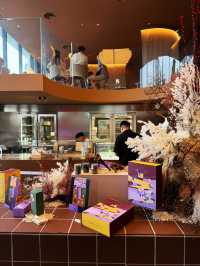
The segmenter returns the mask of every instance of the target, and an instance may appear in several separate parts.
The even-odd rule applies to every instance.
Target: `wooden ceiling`
[[[0,0],[0,13],[2,17],[39,17],[48,11],[53,13],[57,16],[48,21],[50,31],[60,40],[60,44],[64,44],[70,41],[78,45],[82,44],[86,46],[91,63],[95,61],[96,54],[104,48],[131,48],[135,56],[132,61],[138,64],[140,60],[141,49],[140,30],[143,28],[153,26],[166,27],[178,29],[180,16],[185,16],[185,22],[186,26],[185,30],[187,39],[191,37],[191,15],[190,0],[170,0],[166,1],[162,0],[56,0]],[[28,27],[30,34],[34,35],[31,27]]]

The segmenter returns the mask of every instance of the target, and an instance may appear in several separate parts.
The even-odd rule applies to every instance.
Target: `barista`
[[[122,121],[120,125],[121,133],[116,139],[114,150],[114,151],[119,158],[119,162],[120,164],[125,166],[128,165],[128,161],[135,160],[138,158],[138,154],[136,152],[132,152],[131,149],[129,149],[125,142],[126,142],[128,138],[134,138],[137,136],[139,136],[140,135],[134,132],[130,129],[130,123],[127,121]]]
[[[88,151],[89,141],[87,137],[83,132],[80,132],[75,135],[76,142],[75,151],[81,152],[85,157],[85,155]]]
[[[76,142],[85,142],[87,139],[86,135],[82,132],[80,132],[75,135]]]

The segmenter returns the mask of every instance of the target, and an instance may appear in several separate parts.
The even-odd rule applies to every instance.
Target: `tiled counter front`
[[[151,266],[156,265],[163,266],[200,265],[200,226],[183,225],[176,223],[168,223],[154,222],[148,219],[148,215],[144,210],[140,209],[136,210],[135,218],[125,227],[118,232],[110,239],[102,236],[81,226],[76,220],[80,218],[79,214],[68,211],[65,207],[52,209],[47,209],[48,212],[53,212],[55,216],[53,220],[41,226],[25,223],[20,219],[13,218],[10,212],[1,205],[0,208],[0,266],[53,266],[57,265],[62,266],[82,266],[86,265],[95,266],[97,265],[102,266]]]

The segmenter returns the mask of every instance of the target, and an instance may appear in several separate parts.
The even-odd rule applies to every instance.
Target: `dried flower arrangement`
[[[174,82],[170,83],[164,99],[163,104],[168,107],[169,115],[162,124],[155,125],[151,122],[141,122],[143,125],[140,133],[141,137],[137,137],[134,139],[128,139],[127,144],[129,148],[139,153],[139,160],[156,161],[162,162],[164,183],[163,206],[164,210],[169,212],[168,217],[165,212],[154,213],[154,218],[162,220],[171,219],[175,219],[184,222],[195,223],[200,222],[200,133],[200,74],[198,68],[193,64],[187,64],[183,66]]]
[[[57,164],[58,168],[55,168],[51,169],[49,173],[44,173],[44,175],[39,178],[39,183],[33,186],[35,186],[39,185],[43,187],[44,194],[44,198],[47,200],[54,199],[59,195],[66,195],[69,191],[69,187],[71,178],[72,170],[71,164],[68,160],[66,162],[62,164],[63,163],[57,162]]]

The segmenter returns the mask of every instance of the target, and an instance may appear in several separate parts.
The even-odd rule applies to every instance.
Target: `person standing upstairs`
[[[70,62],[70,75],[74,83],[74,85],[81,85],[81,87],[85,87],[85,82],[87,78],[88,74],[88,58],[86,54],[85,55],[85,50],[86,50],[84,46],[79,46],[78,48],[78,52],[74,53],[71,57]]]

